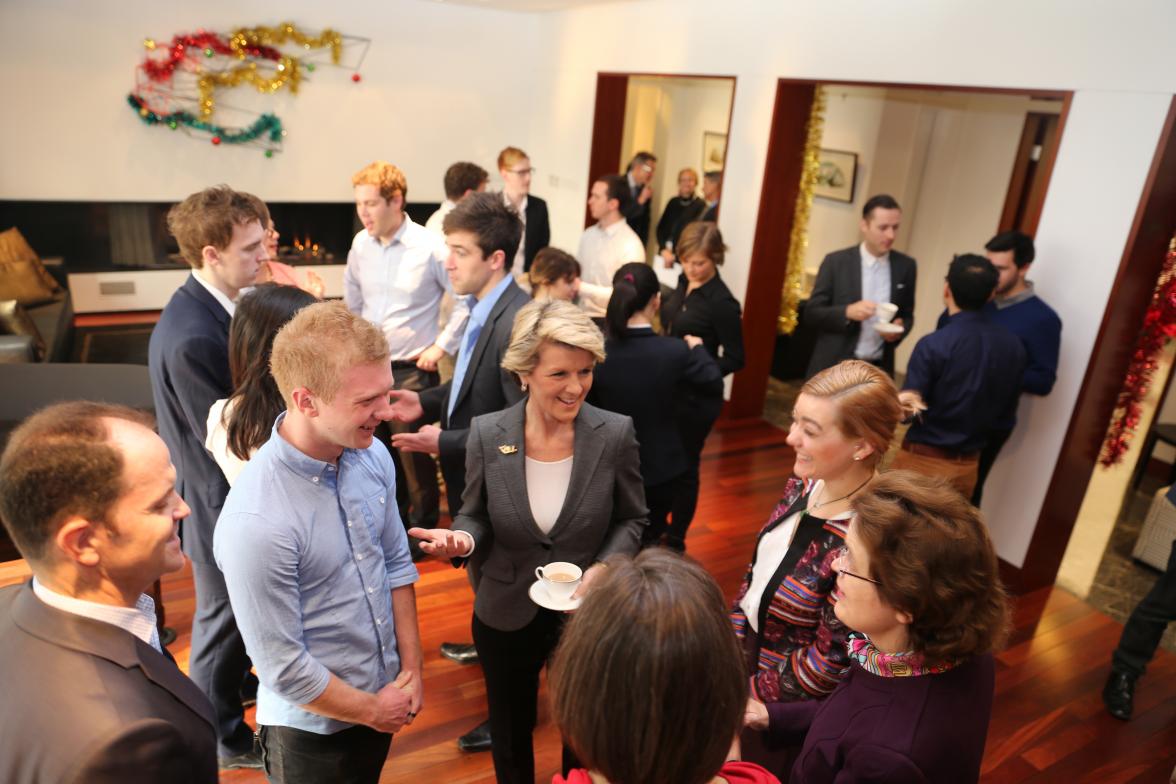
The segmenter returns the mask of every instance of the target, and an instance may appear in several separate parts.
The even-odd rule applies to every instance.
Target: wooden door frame
[[[727,134],[730,139],[737,79],[734,75],[645,72],[598,72],[588,175],[588,189],[599,176],[621,173],[622,164],[621,149],[627,100],[628,78],[637,77],[680,79],[702,79],[731,81],[732,90],[727,125]],[[585,218],[585,227],[592,225],[593,221],[586,207]],[[586,189],[584,196],[586,201],[588,193]]]

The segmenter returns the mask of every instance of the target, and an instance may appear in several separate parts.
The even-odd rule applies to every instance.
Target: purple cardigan
[[[770,722],[767,732],[772,741],[796,744],[803,738],[803,747],[791,773],[790,784],[851,784],[856,781],[877,784],[964,784],[978,781],[993,699],[995,666],[991,655],[983,655],[942,673],[910,677],[882,677],[870,673],[853,663],[848,678],[825,700],[768,704]]]

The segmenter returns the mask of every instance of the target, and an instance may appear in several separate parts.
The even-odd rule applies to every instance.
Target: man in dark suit
[[[529,193],[534,170],[526,153],[517,147],[506,147],[500,153],[497,160],[499,171],[504,183],[503,194],[504,203],[515,210],[523,224],[523,237],[514,254],[514,260],[511,266],[516,280],[526,278],[537,252],[550,244],[550,231],[548,209],[544,200]]]
[[[653,191],[650,185],[656,169],[657,159],[652,153],[643,151],[636,154],[626,169],[626,178],[632,198],[625,209],[625,219],[644,245],[648,242],[650,228]]]
[[[465,453],[471,419],[476,416],[504,409],[523,398],[516,380],[499,366],[509,344],[515,313],[530,300],[509,274],[522,229],[517,219],[498,197],[473,193],[445,217],[446,240],[450,253],[445,265],[456,294],[471,296],[470,315],[451,381],[419,393],[399,389],[392,393],[394,418],[403,421],[440,421],[440,425],[425,425],[415,433],[396,433],[392,445],[403,450],[439,454],[451,519],[459,512],[465,485]],[[458,740],[462,748],[471,752],[490,748],[489,727],[484,723]],[[442,653],[464,664],[477,659],[472,645],[444,643]],[[476,584],[477,574],[471,571],[471,578]]]
[[[871,362],[894,376],[894,349],[912,329],[917,267],[914,259],[892,249],[901,222],[901,209],[893,197],[884,194],[871,197],[863,207],[861,226],[862,244],[828,254],[821,264],[813,290],[802,314],[803,321],[819,332],[807,372],[808,377],[843,360],[856,358]],[[879,305],[886,303],[896,305],[897,313],[890,321],[894,328],[880,327]]]
[[[704,222],[717,222],[718,218],[723,174],[721,170],[712,170],[704,173],[702,188],[705,206],[697,220]]]
[[[153,432],[150,416],[126,407],[77,401],[53,405],[31,416],[14,432],[0,461],[0,518],[34,575],[30,582],[0,589],[0,688],[6,707],[0,714],[0,779],[8,784],[61,781],[70,784],[115,784],[159,782],[214,784],[218,780],[212,706],[160,645],[152,598],[146,593],[162,574],[182,569],[184,561],[177,526],[190,510],[175,489],[176,473],[164,442]]]
[[[183,548],[191,561],[197,601],[192,630],[190,676],[209,698],[215,708],[220,766],[261,768],[260,758],[253,750],[253,731],[245,722],[240,692],[251,666],[232,612],[223,577],[214,560],[212,548],[214,526],[228,491],[228,483],[204,445],[209,410],[213,403],[232,394],[227,345],[229,324],[240,290],[252,285],[266,253],[264,238],[268,216],[261,200],[220,185],[192,195],[168,212],[168,225],[193,273],[170,299],[154,329],[149,344],[149,367],[160,434],[171,452],[178,473],[177,488],[193,511],[183,526]]]

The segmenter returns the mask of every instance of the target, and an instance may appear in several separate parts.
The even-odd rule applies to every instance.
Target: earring
[[[528,384],[525,382],[520,382],[521,384],[521,391],[525,393],[527,392],[528,388]]]
[[[862,456],[854,456],[854,461],[860,461],[863,459]]]

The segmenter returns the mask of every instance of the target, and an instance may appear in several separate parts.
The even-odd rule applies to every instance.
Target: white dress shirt
[[[863,242],[859,247],[861,260],[862,299],[880,303],[889,303],[891,299],[891,270],[888,253],[878,257],[871,255]],[[864,360],[880,360],[883,355],[884,342],[881,336],[873,326],[880,320],[876,314],[862,322],[858,341],[855,350],[855,357]]]
[[[640,239],[624,219],[620,219],[607,227],[599,222],[585,230],[581,238],[577,258],[581,265],[581,277],[580,298],[582,307],[591,317],[603,317],[612,291],[612,279],[618,269],[628,262],[645,262],[645,249]]]
[[[447,198],[441,204],[439,208],[426,221],[425,228],[444,238],[443,223],[445,216],[457,206],[455,202]]]
[[[463,298],[457,298],[452,312],[443,329],[439,327],[439,312],[443,295],[453,290],[443,264],[447,253],[443,244],[434,233],[413,222],[406,214],[400,228],[386,246],[365,230],[355,236],[343,276],[345,300],[350,310],[380,327],[388,340],[392,362],[414,359],[435,343],[451,355],[457,352],[469,312]]]
[[[32,583],[33,592],[43,603],[58,610],[116,626],[132,634],[158,651],[163,652],[159,638],[154,603],[152,598],[144,593],[140,595],[134,608],[128,608],[83,600],[57,593],[42,584],[34,577]]]
[[[232,317],[235,313],[235,301],[231,299],[223,292],[218,289],[206,280],[199,274],[193,271],[192,276],[200,285],[208,291],[227,312]],[[239,296],[253,289],[249,287],[239,292]]]

